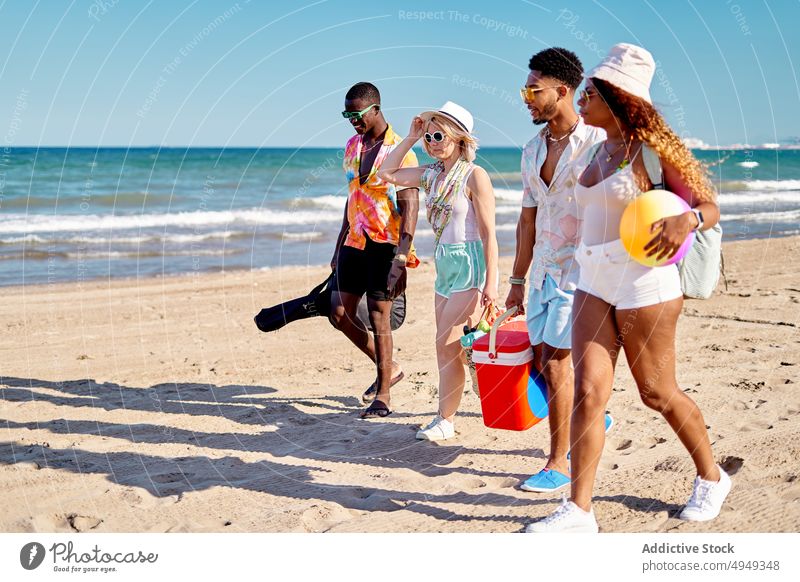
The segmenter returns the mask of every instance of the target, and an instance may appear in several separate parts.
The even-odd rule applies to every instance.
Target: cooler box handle
[[[496,348],[497,330],[505,320],[516,314],[518,310],[518,306],[514,306],[495,319],[490,332],[488,358],[493,359],[497,358]]]

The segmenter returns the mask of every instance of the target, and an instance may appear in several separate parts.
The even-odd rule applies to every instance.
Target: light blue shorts
[[[486,266],[482,241],[478,240],[464,243],[446,244],[439,244],[436,249],[435,260],[436,272],[435,293],[448,299],[453,293],[475,289],[482,290],[486,282]]]
[[[526,309],[526,321],[531,344],[535,345],[545,343],[555,348],[564,349],[571,349],[572,310],[573,309],[574,291],[565,291],[559,288],[556,282],[550,275],[547,275],[541,289],[531,288]]]

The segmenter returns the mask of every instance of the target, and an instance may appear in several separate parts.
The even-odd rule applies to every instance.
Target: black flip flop
[[[377,381],[368,387],[368,388],[362,395],[361,399],[364,404],[369,404],[374,401],[377,394]],[[401,371],[396,377],[391,380],[390,387],[394,386],[404,378],[404,372]]]
[[[381,400],[374,400],[368,408],[361,412],[360,417],[362,419],[384,418],[392,414],[392,410]]]

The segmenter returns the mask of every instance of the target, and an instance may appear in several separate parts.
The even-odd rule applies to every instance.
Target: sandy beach
[[[3,288],[0,452],[1,532],[519,532],[533,519],[550,513],[561,497],[522,492],[515,486],[542,466],[549,440],[546,422],[520,433],[484,428],[478,399],[468,388],[457,422],[458,437],[438,445],[414,440],[414,431],[436,411],[437,375],[433,344],[433,265],[428,261],[410,275],[408,319],[395,336],[397,356],[407,376],[393,391],[393,415],[382,421],[360,421],[360,394],[374,379],[374,366],[323,318],[297,322],[272,335],[258,332],[251,319],[259,309],[303,294],[325,277],[325,269],[292,267],[260,271]],[[706,524],[684,523],[674,517],[690,494],[694,466],[668,425],[641,403],[622,357],[609,408],[617,423],[608,435],[595,490],[595,510],[602,532],[787,532],[800,530],[800,268],[790,260],[800,252],[800,237],[726,243],[724,249],[728,283],[709,301],[687,301],[678,328],[678,380],[703,410],[717,460],[733,475],[733,490],[719,518]],[[511,258],[501,261],[502,280],[510,273]]]

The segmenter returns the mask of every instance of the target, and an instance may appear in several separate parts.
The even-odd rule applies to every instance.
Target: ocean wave
[[[724,193],[720,195],[718,200],[721,205],[735,205],[754,204],[761,205],[773,203],[796,203],[800,204],[800,191],[767,191],[757,192],[740,192]]]
[[[95,205],[105,207],[139,207],[146,205],[164,204],[176,201],[180,197],[163,194],[154,194],[146,192],[120,192],[107,194],[95,194],[87,197],[63,194],[51,196],[33,195],[11,195],[4,197],[0,204],[0,208],[51,208],[59,206],[73,207],[83,204],[91,206]]]
[[[513,202],[517,204],[521,203],[523,195],[523,191],[514,189],[495,188],[494,192],[496,200],[504,202]]]
[[[727,214],[723,213],[720,218],[724,221],[739,221],[764,222],[796,222],[800,220],[800,209],[792,210],[776,212],[759,212],[736,214]]]
[[[493,172],[489,173],[490,179],[494,182],[522,182],[522,175],[520,171],[515,172]]]
[[[745,182],[746,186],[748,190],[760,190],[764,191],[769,190],[779,190],[783,191],[790,190],[800,190],[800,180],[754,180]]]
[[[751,191],[789,191],[800,190],[800,180],[750,180],[748,181],[730,181],[721,183],[720,188],[722,192],[740,191],[744,190]]]
[[[342,220],[341,212],[325,211],[312,212],[308,211],[288,211],[261,209],[245,209],[228,211],[207,211],[122,215],[63,215],[59,216],[41,215],[10,215],[0,218],[0,233],[15,234],[29,233],[140,229],[171,226],[189,227],[217,226],[235,224],[260,225],[305,225],[326,222],[337,222]]]
[[[324,236],[324,233],[319,231],[312,231],[310,232],[285,232],[279,233],[279,238],[286,240],[290,240],[305,241],[315,240]]]
[[[509,214],[513,214],[518,215],[521,211],[521,206],[517,205],[497,205],[495,209],[495,214],[502,214],[504,215]]]
[[[307,208],[335,208],[342,212],[347,201],[347,196],[326,195],[324,196],[301,198],[296,198],[288,202],[288,205],[292,207]]]
[[[194,257],[201,256],[226,256],[240,254],[246,251],[239,249],[227,249],[223,250],[205,249],[186,249],[188,250],[164,251],[98,251],[85,252],[47,251],[31,251],[7,253],[0,253],[0,261],[9,260],[46,260],[61,259],[68,260],[129,259],[160,258],[186,256]]]
[[[743,161],[745,162],[740,162],[735,165],[746,168],[751,168],[758,167],[760,163],[753,161]]]
[[[232,231],[219,231],[201,234],[151,234],[139,236],[121,237],[86,237],[82,236],[61,238],[57,237],[50,238],[32,234],[15,237],[0,238],[0,245],[17,245],[24,244],[32,246],[41,245],[56,245],[71,244],[94,245],[137,245],[158,243],[162,244],[173,243],[178,244],[197,243],[217,239],[242,238],[252,236],[252,232]]]

